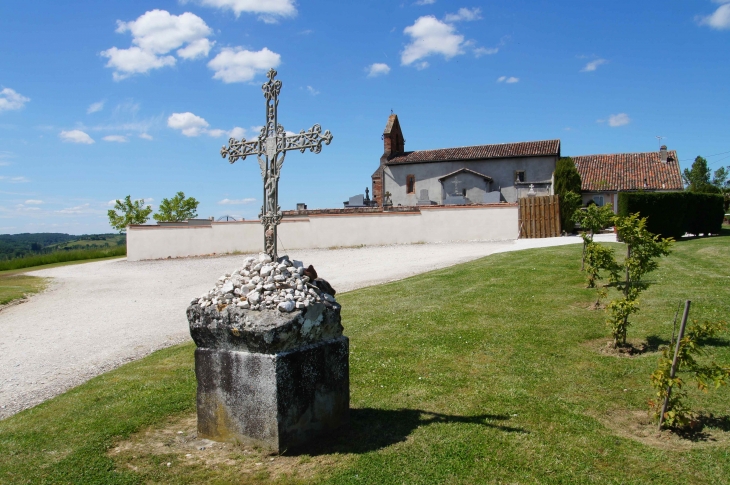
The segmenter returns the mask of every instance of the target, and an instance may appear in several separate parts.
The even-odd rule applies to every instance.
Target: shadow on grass
[[[438,423],[461,423],[487,427],[497,429],[505,432],[530,433],[524,429],[502,425],[494,422],[506,421],[511,418],[507,415],[497,415],[485,414],[474,416],[458,416],[435,413],[414,409],[387,410],[368,408],[350,410],[350,423],[346,429],[330,436],[319,440],[313,447],[311,442],[307,447],[306,452],[302,449],[287,450],[286,454],[295,456],[302,454],[313,456],[338,453],[359,454],[375,451],[406,440],[409,435],[417,428]]]
[[[666,339],[660,337],[656,335],[650,335],[646,337],[646,352],[657,352],[662,346],[666,346],[670,345],[670,341]]]
[[[707,428],[711,428],[723,431],[724,432],[730,432],[730,416],[725,416],[717,417],[713,415],[708,415],[700,414],[697,424],[694,428],[683,430],[675,430],[675,433],[685,439],[695,442],[715,441],[709,432],[707,432]]]
[[[728,340],[723,338],[715,337],[704,339],[700,341],[700,344],[703,345],[715,347],[730,347],[730,340]]]

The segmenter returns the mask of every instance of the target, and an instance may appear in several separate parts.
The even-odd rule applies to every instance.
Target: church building
[[[405,141],[397,115],[391,114],[383,134],[384,150],[378,169],[372,174],[372,190],[375,203],[407,206],[426,205],[457,205],[508,202],[516,202],[519,198],[529,195],[553,195],[553,176],[560,153],[560,140],[549,140],[413,151],[405,152]]]

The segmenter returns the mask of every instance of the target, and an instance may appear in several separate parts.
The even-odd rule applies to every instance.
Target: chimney
[[[666,145],[662,145],[660,148],[660,158],[661,162],[666,164],[668,160],[668,156],[667,147]]]

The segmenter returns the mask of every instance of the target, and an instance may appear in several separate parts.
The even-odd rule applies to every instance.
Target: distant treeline
[[[27,257],[33,255],[45,255],[60,251],[66,252],[84,248],[90,250],[112,248],[125,244],[118,234],[71,235],[63,233],[24,233],[11,235],[0,235],[0,261],[4,261]],[[84,241],[85,244],[78,244],[74,247],[64,247],[67,245],[74,246],[70,243]]]
[[[0,271],[11,270],[64,262],[82,260],[97,259],[101,258],[126,255],[126,246],[117,246],[109,249],[86,250],[86,249],[62,251],[57,251],[46,254],[32,255],[5,261],[0,261]]]

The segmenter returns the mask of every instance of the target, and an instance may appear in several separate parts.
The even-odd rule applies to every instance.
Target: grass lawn
[[[37,277],[20,274],[4,274],[0,273],[0,305],[4,305],[10,302],[41,291],[46,287],[46,278]]]
[[[47,269],[62,266],[79,264],[114,259],[119,259],[125,257],[125,255],[94,259],[87,259],[61,262],[30,267],[0,271],[0,305],[4,305],[11,302],[42,291],[48,283],[47,278],[26,275],[27,272],[43,269]]]
[[[0,422],[0,483],[312,483],[345,484],[599,483],[730,484],[730,390],[726,387],[705,394],[688,387],[692,406],[721,418],[703,439],[689,440],[665,433],[658,437],[646,419],[647,400],[651,397],[649,376],[657,364],[658,352],[631,358],[604,355],[597,350],[608,338],[604,311],[589,310],[595,291],[586,289],[580,266],[580,245],[504,253],[388,284],[337,295],[343,306],[343,323],[351,342],[351,426],[337,438],[321,441],[305,455],[265,456],[260,450],[231,446],[202,450],[184,442],[194,429],[195,389],[191,344],[170,348],[101,376],[35,408]],[[652,276],[655,283],[643,296],[641,312],[633,318],[628,337],[668,342],[677,305],[686,298],[693,301],[691,319],[726,319],[730,313],[730,231],[720,237],[683,241]],[[710,357],[723,364],[730,365],[730,335],[728,331],[708,347]]]
[[[34,255],[30,255],[10,260],[0,261],[0,271],[15,270],[33,267],[44,266],[60,263],[87,260],[96,260],[115,257],[122,257],[126,256],[126,246],[117,246],[117,247],[98,249],[79,249],[67,251],[58,251],[46,254]]]

